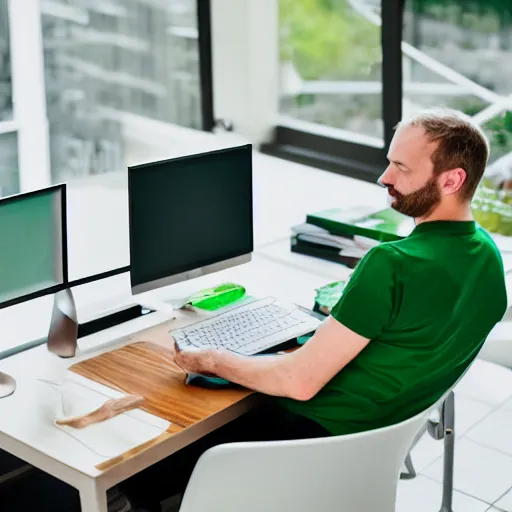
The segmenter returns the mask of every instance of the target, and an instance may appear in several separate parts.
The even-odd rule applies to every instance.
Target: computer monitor
[[[132,294],[137,294],[221,270],[250,261],[253,247],[252,148],[251,144],[171,159],[128,168],[130,254]]]
[[[62,184],[31,192],[0,198],[0,240],[2,240],[2,248],[0,252],[0,308],[4,308],[48,294],[58,292],[68,282],[66,230],[66,185]],[[16,389],[16,379],[0,371],[0,398],[11,395]]]
[[[2,249],[0,253],[0,309],[58,291],[68,281],[67,268],[66,219],[66,184],[60,184],[36,191],[0,198],[0,240],[2,240]]]

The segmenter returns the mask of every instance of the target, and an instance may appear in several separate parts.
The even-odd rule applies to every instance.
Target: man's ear
[[[461,168],[457,168],[450,170],[443,173],[440,178],[440,184],[441,190],[445,195],[449,195],[457,193],[462,187],[466,179],[466,171]]]

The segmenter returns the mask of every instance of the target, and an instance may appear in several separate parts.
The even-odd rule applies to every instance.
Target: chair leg
[[[454,393],[450,392],[442,406],[442,420],[444,428],[444,445],[443,468],[443,485],[442,502],[440,512],[453,512],[452,506],[453,496],[454,450],[455,452],[455,421],[454,398]]]
[[[417,474],[414,467],[411,456],[409,451],[404,462],[407,472],[402,472],[400,475],[400,479],[406,480],[416,478]]]

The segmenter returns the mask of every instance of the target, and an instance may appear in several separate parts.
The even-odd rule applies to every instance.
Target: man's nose
[[[387,187],[394,184],[393,175],[393,173],[389,165],[384,172],[379,178],[377,181],[377,183],[384,187]]]

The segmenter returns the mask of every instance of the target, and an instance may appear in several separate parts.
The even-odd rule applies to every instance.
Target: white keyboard
[[[171,330],[170,334],[176,341],[180,349],[192,346],[200,348],[224,348],[245,355],[253,355],[286,342],[296,337],[312,332],[320,325],[321,321],[305,312],[296,306],[284,304],[271,297],[248,302],[212,317],[180,329]]]

